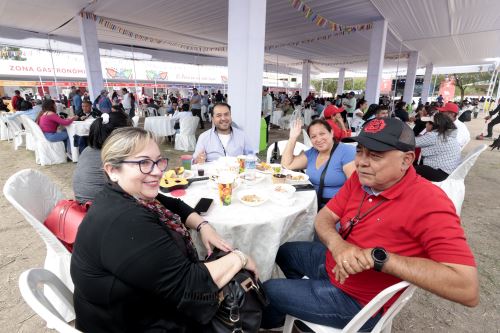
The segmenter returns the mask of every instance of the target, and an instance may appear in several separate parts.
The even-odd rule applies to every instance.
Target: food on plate
[[[306,179],[304,175],[302,174],[297,173],[295,174],[288,174],[286,177],[287,179],[295,181],[302,181]]]
[[[253,203],[262,201],[262,199],[258,196],[254,194],[248,194],[250,195],[245,195],[241,197],[241,199],[242,201],[249,202]]]
[[[287,188],[284,187],[280,185],[278,187],[277,185],[274,189],[275,192],[284,193],[286,193],[288,191]]]
[[[271,165],[265,162],[261,162],[256,165],[257,170],[262,171],[267,171],[271,170]]]
[[[164,177],[162,177],[168,179],[177,178],[177,174],[176,174],[175,170],[169,170],[164,173]]]

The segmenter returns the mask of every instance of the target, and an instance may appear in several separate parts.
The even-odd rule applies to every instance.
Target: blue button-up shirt
[[[13,120],[22,115],[24,115],[30,118],[34,121],[36,120],[37,116],[40,111],[40,108],[32,109],[24,111],[18,111],[13,114],[7,116],[7,117],[9,120]]]
[[[199,154],[204,151],[206,154],[206,161],[209,162],[214,161],[221,157],[226,156],[235,157],[239,155],[253,154],[255,153],[251,147],[249,140],[243,131],[233,126],[228,143],[226,148],[224,148],[215,128],[214,126],[211,129],[204,132],[199,136],[193,156],[195,160]]]

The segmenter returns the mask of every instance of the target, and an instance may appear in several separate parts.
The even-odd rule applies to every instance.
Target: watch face
[[[375,250],[374,248],[373,254],[374,258],[379,261],[385,261],[387,257],[387,255],[385,251],[381,249],[377,248]]]

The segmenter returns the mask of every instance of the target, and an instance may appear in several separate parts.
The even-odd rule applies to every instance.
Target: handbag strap
[[[319,187],[317,195],[318,207],[318,211],[320,208],[320,204],[322,203],[324,187],[324,180],[329,164],[334,152],[338,146],[338,142],[336,140],[331,150],[330,155],[321,174],[320,179]]]

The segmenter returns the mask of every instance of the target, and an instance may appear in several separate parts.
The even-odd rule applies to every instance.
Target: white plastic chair
[[[306,151],[310,149],[312,147],[309,147],[300,142],[296,142],[293,153],[295,156],[299,155],[302,151]],[[289,140],[281,140],[283,141],[278,141],[278,145],[279,155],[281,156],[284,151],[285,148],[288,141]],[[271,144],[270,144],[267,150],[266,158],[266,162],[270,164],[270,159],[272,155],[272,152],[274,147],[274,143],[273,143]]]
[[[442,189],[447,195],[453,203],[456,209],[457,215],[460,215],[463,202],[465,195],[465,185],[464,180],[470,170],[475,163],[480,154],[487,148],[487,144],[481,144],[472,150],[463,160],[459,165],[447,178],[447,179],[441,182],[434,182],[434,184]]]
[[[44,290],[50,288],[59,301],[65,305],[67,310],[74,313],[73,296],[72,292],[65,286],[59,278],[50,271],[40,268],[34,268],[25,271],[20,275],[18,283],[21,294],[27,304],[31,307],[33,311],[46,321],[48,327],[54,329],[58,332],[65,333],[74,333],[81,332],[68,324],[60,313],[56,309],[48,298],[44,294]]]
[[[148,107],[147,109],[148,113],[147,111],[147,116],[159,116],[158,110],[157,109],[152,107]]]
[[[307,135],[307,131],[304,129],[302,129],[302,132],[304,140],[302,141],[304,141],[304,145],[309,146],[307,147],[312,147],[312,143],[308,134]]]
[[[33,139],[31,134],[25,130],[22,129],[20,125],[16,119],[8,119],[6,116],[4,119],[8,128],[12,135],[15,150],[19,150],[17,149],[24,144],[26,150],[30,150],[34,151],[34,144]]]
[[[294,321],[296,320],[300,320],[316,333],[355,333],[375,314],[379,311],[386,302],[398,292],[403,289],[407,288],[383,315],[371,332],[376,333],[382,332],[385,333],[390,333],[392,326],[392,320],[406,304],[411,298],[417,287],[405,281],[402,281],[383,290],[366,305],[343,329],[339,329],[322,325],[310,323],[288,315],[286,317],[283,333],[291,333]]]
[[[199,122],[199,118],[191,116],[183,118],[179,121],[180,129],[179,133],[175,137],[175,147],[174,145],[175,150],[194,151],[196,144],[196,139],[195,135]]]
[[[24,127],[31,135],[35,143],[35,151],[36,163],[42,165],[42,166],[47,165],[58,164],[66,162],[66,152],[65,147],[63,142],[49,142],[45,137],[40,127],[30,118],[23,115],[20,117]]]
[[[30,169],[24,169],[11,176],[6,182],[3,189],[4,196],[21,214],[40,236],[44,242],[47,250],[44,267],[58,276],[70,290],[74,289],[73,283],[70,274],[70,268],[71,254],[49,229],[42,225],[46,218],[57,202],[64,198],[63,194],[49,178],[38,171]],[[74,319],[74,315],[61,310],[63,317],[69,321]]]
[[[137,115],[133,117],[132,116],[132,121],[133,127],[137,127],[139,123],[139,116]]]

